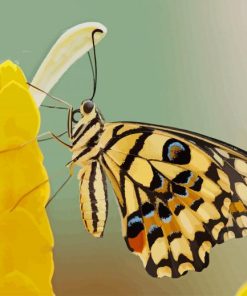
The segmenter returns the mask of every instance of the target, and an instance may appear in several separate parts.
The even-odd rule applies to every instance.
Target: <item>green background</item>
[[[1,33],[0,60],[11,59],[20,65],[30,81],[50,48],[58,37],[67,29],[79,23],[90,21],[99,21],[108,28],[108,33],[104,40],[97,46],[98,68],[98,87],[95,99],[107,121],[130,120],[168,125],[194,131],[229,142],[247,150],[247,127],[246,123],[247,93],[247,1],[213,0],[169,0],[128,0],[123,1],[109,0],[81,0],[1,1],[0,29]],[[139,258],[129,252],[121,235],[120,217],[112,190],[109,185],[109,200],[110,204],[108,221],[103,239],[95,239],[85,231],[80,218],[78,187],[77,174],[50,205],[48,211],[55,239],[55,261],[54,288],[57,295],[216,295],[234,295],[235,291],[247,280],[247,240],[243,239],[230,241],[213,249],[210,256],[211,262],[208,268],[200,273],[191,272],[181,279],[153,279],[146,273]],[[86,56],[70,69],[50,93],[65,99],[76,107],[80,104],[81,100],[90,96],[92,89],[92,76],[88,60]],[[53,191],[63,182],[68,173],[65,165],[71,158],[70,153],[52,140],[41,145],[45,158],[45,162],[50,174]],[[42,131],[51,130],[55,132],[65,131],[66,125],[66,114],[63,110],[42,110]]]

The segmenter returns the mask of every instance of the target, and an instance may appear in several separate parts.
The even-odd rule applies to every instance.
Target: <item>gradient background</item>
[[[108,29],[107,37],[97,46],[99,75],[97,93],[95,100],[108,121],[128,120],[154,123],[179,127],[215,137],[247,150],[247,127],[246,120],[247,98],[247,1],[227,0],[179,0],[143,0],[127,1],[101,0],[95,1],[81,0],[5,1],[1,0],[0,29],[1,33],[0,60],[11,59],[20,65],[30,81],[48,51],[58,37],[68,28],[81,22],[92,21],[102,22]],[[78,201],[78,182],[75,176],[51,204],[48,211],[55,238],[55,247],[54,258],[55,262],[54,287],[56,295],[233,295],[242,283],[247,280],[247,239],[233,240],[214,248],[211,253],[211,265],[201,273],[191,272],[181,279],[153,279],[146,273],[139,258],[129,253],[121,236],[120,218],[112,190],[109,186],[109,216],[104,239],[95,239],[86,232],[81,222]],[[92,89],[92,76],[88,60],[86,56],[69,70],[52,91],[54,95],[62,97],[76,107],[80,104],[82,98],[90,96]],[[50,173],[53,191],[67,177],[67,171],[64,165],[70,160],[70,153],[53,140],[42,144],[46,165]],[[51,130],[55,132],[65,131],[66,117],[65,111],[42,109],[42,131]]]

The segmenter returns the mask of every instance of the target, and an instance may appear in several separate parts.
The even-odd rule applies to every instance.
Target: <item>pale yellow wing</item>
[[[247,201],[246,186],[247,166],[246,162],[247,153],[240,149],[219,141],[189,132],[168,128],[138,123],[119,122],[107,124],[102,139],[102,152],[100,160],[112,184],[118,199],[123,218],[123,234],[130,250],[140,256],[146,269],[152,276],[159,277],[165,276],[178,277],[190,270],[200,271],[208,265],[208,254],[212,246],[233,237],[241,237],[247,235],[247,213],[246,209]]]

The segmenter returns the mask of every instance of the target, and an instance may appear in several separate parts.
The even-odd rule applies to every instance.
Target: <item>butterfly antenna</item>
[[[91,56],[89,51],[88,54],[89,59],[92,72],[93,77],[93,81],[95,85],[95,76],[94,69]]]
[[[95,33],[100,32],[98,33],[103,33],[103,31],[99,29],[97,29],[92,32],[93,54],[94,62],[94,67],[93,69],[92,60],[90,54],[88,54],[92,70],[93,74],[94,85],[93,88],[93,93],[90,99],[91,100],[93,100],[94,97],[96,92],[97,82],[97,60],[96,56],[95,41],[94,37]]]

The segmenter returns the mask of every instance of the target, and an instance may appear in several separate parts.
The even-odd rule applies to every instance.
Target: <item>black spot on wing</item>
[[[163,204],[164,203],[159,203],[158,210],[159,217],[163,220],[167,220],[168,219],[172,216],[171,212],[168,207]]]
[[[170,192],[166,192],[161,194],[160,193],[159,197],[163,202],[167,204],[167,202],[173,198],[173,194]]]
[[[167,236],[167,241],[168,239],[169,244],[174,240],[178,238],[181,238],[182,237],[182,233],[180,232],[175,232],[171,233],[171,234]]]
[[[212,162],[209,168],[208,167],[208,171],[205,174],[207,177],[211,179],[215,182],[217,182],[219,180],[219,176],[217,170],[217,166],[216,164]]]
[[[199,175],[195,182],[193,186],[189,187],[193,190],[199,192],[201,190],[202,182],[203,184],[203,180]]]
[[[170,163],[179,164],[187,164],[189,163],[191,159],[190,150],[189,146],[181,141],[180,141],[176,139],[171,139],[167,140],[163,147],[163,160]]]
[[[127,237],[132,238],[136,237],[144,228],[142,223],[135,223],[128,227],[127,232]]]
[[[197,211],[197,210],[200,206],[200,205],[204,203],[204,201],[201,197],[200,199],[194,201],[191,205],[192,206],[190,206],[193,211]]]
[[[189,196],[188,195],[188,193],[185,187],[172,183],[172,189],[173,193],[174,193],[183,197]]]
[[[184,208],[185,210],[185,206],[180,204],[178,205],[177,205],[174,211],[174,213],[177,217]]]
[[[139,211],[136,211],[129,216],[127,220],[127,237],[132,238],[136,237],[144,228],[141,215]]]
[[[163,233],[161,228],[155,225],[151,225],[151,227],[150,228],[147,236],[148,238],[149,247],[151,248],[151,247],[156,240],[160,237],[163,237]]]
[[[153,173],[153,177],[150,185],[150,189],[153,190],[157,189],[161,187],[162,187],[163,179],[163,178],[159,173],[157,170],[152,167]]]
[[[153,204],[147,202],[143,204],[142,207],[142,212],[144,216],[148,216],[152,214],[154,212],[154,208]]]
[[[188,171],[184,171],[178,174],[173,180],[173,182],[181,184],[187,184],[192,176],[193,176],[193,173],[191,171],[187,170]]]

